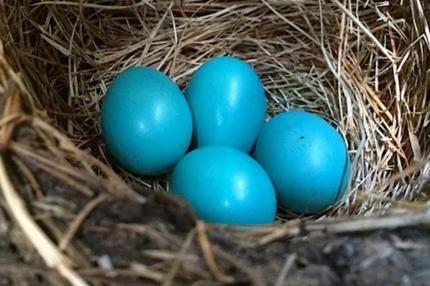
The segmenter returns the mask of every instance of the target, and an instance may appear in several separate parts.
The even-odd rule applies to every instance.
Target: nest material
[[[429,224],[429,187],[425,185],[430,175],[429,154],[430,114],[428,89],[430,85],[430,31],[428,23],[430,8],[425,0],[391,1],[261,1],[125,1],[105,2],[44,1],[40,2],[0,1],[0,92],[1,98],[0,141],[1,151],[0,170],[3,201],[10,217],[4,216],[6,236],[23,252],[30,253],[33,245],[48,265],[59,271],[45,275],[43,284],[61,285],[63,277],[75,286],[89,282],[98,285],[182,284],[213,285],[202,281],[263,285],[277,282],[302,285],[297,273],[308,275],[303,259],[322,267],[314,271],[317,283],[326,276],[327,286],[338,281],[345,285],[364,282],[342,274],[343,269],[354,269],[353,265],[340,266],[312,256],[312,246],[301,240],[310,233],[310,243],[315,232],[341,233]],[[138,65],[154,66],[168,74],[183,88],[194,70],[208,58],[226,54],[247,60],[260,75],[266,90],[269,115],[298,108],[318,113],[333,123],[344,136],[353,159],[353,177],[350,190],[342,202],[315,222],[311,218],[287,222],[285,214],[280,214],[276,227],[245,233],[198,224],[186,206],[160,191],[167,189],[166,177],[146,178],[134,176],[112,164],[101,140],[98,117],[100,100],[113,77],[127,67]],[[342,239],[356,239],[348,235],[328,236],[321,240],[330,244]],[[294,237],[293,241],[281,246],[275,242]],[[377,217],[375,216],[403,212],[400,216]],[[368,219],[346,217],[368,215]],[[297,244],[303,252],[294,254]],[[325,244],[319,246],[323,257]],[[28,261],[38,264],[36,256]],[[296,276],[286,275],[293,269]],[[373,279],[367,281],[400,281]]]

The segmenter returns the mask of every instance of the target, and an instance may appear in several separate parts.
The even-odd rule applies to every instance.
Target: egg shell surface
[[[278,202],[283,208],[296,213],[310,214],[323,211],[340,199],[345,192],[349,181],[351,172],[350,161],[346,146],[340,134],[325,120],[314,114],[302,111],[289,111],[280,114],[271,119],[264,127],[257,141],[255,153],[256,160],[263,166],[271,178],[277,193]]]
[[[186,100],[179,88],[172,80],[162,73],[149,67],[133,67],[122,72],[113,80],[102,102],[101,113],[101,122],[102,134],[107,147],[115,160],[126,169],[134,173],[144,175],[157,175],[170,170],[185,153],[190,143],[192,134],[192,116]]]
[[[194,137],[197,147],[212,145],[221,145],[239,149],[245,152],[249,152],[255,143],[256,139],[264,124],[266,105],[264,90],[259,78],[253,68],[245,62],[236,58],[223,56],[212,59],[201,66],[193,75],[185,91],[193,115],[194,127]]]
[[[169,191],[175,195],[181,197],[189,203],[200,219],[211,223],[253,225],[273,223],[276,212],[276,197],[274,189],[269,177],[264,170],[253,158],[238,150],[221,146],[208,146],[194,150],[181,159],[174,169],[170,179]]]

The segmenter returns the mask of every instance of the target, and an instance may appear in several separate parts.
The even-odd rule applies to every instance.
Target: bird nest
[[[266,285],[375,285],[393,285],[398,282],[397,269],[386,276],[351,275],[353,260],[336,265],[344,251],[331,251],[353,240],[357,253],[370,252],[365,241],[384,241],[374,230],[390,228],[418,229],[418,225],[430,224],[429,198],[430,108],[430,31],[428,23],[430,8],[426,0],[390,1],[363,1],[250,0],[245,1],[75,1],[0,1],[0,182],[1,190],[0,235],[5,241],[0,251],[11,255],[5,276],[6,285],[22,285],[22,281],[31,281],[34,285],[218,285],[222,283]],[[209,225],[197,221],[187,205],[168,195],[167,176],[141,177],[129,173],[112,162],[100,135],[99,113],[101,100],[112,79],[125,68],[140,65],[151,66],[167,74],[183,89],[193,72],[205,61],[217,55],[231,55],[245,60],[255,68],[265,88],[270,116],[292,109],[303,109],[319,114],[333,124],[346,140],[352,161],[352,182],[341,202],[323,215],[299,218],[280,212],[274,226],[263,228],[244,229]],[[355,237],[354,233],[364,231],[372,237]],[[357,263],[362,263],[367,255],[357,255]]]

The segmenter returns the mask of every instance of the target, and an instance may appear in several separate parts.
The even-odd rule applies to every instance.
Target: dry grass
[[[47,114],[55,126],[67,134],[77,146],[109,164],[109,160],[101,141],[98,117],[100,100],[113,77],[127,67],[138,65],[153,66],[165,72],[184,87],[190,75],[204,61],[216,55],[229,54],[244,59],[253,65],[263,80],[269,102],[269,114],[273,115],[287,109],[301,108],[320,114],[335,124],[346,139],[353,161],[353,182],[348,196],[340,207],[329,214],[342,215],[380,213],[395,201],[409,201],[420,195],[421,185],[419,172],[428,153],[429,110],[428,87],[430,80],[429,66],[430,36],[426,15],[428,8],[423,1],[346,1],[220,1],[175,3],[168,1],[153,2],[122,1],[113,5],[62,1],[48,1],[31,4],[27,2],[3,4],[5,23],[3,38],[6,58],[18,68],[28,91],[27,102],[34,111]],[[155,190],[166,190],[165,179],[139,178],[115,168],[125,180],[137,182]],[[393,175],[406,171],[407,175],[390,180]]]
[[[256,1],[115,1],[107,5],[107,1],[0,1],[0,77],[0,94],[20,93],[25,112],[6,112],[0,121],[2,147],[7,146],[15,153],[38,162],[48,172],[89,197],[93,195],[92,189],[102,187],[109,191],[137,196],[108,166],[112,164],[101,140],[98,117],[100,101],[113,77],[126,68],[137,65],[154,66],[170,76],[183,88],[193,71],[210,57],[227,54],[242,58],[254,66],[265,86],[270,116],[289,109],[304,109],[320,114],[334,124],[347,142],[353,162],[353,176],[350,190],[342,203],[322,217],[379,214],[429,208],[429,189],[426,185],[430,177],[429,155],[430,151],[430,32],[428,23],[430,8],[425,0],[384,1],[322,0],[317,1],[299,0],[280,1],[262,0]],[[55,155],[50,159],[44,157],[43,152],[32,152],[32,146],[11,141],[11,125],[30,121],[43,141],[37,147]],[[136,177],[116,166],[112,166],[125,182],[158,191],[167,189],[166,177],[152,178]],[[37,182],[27,170],[26,175],[39,197],[43,195]],[[231,279],[217,270],[215,265],[210,269],[222,280]],[[281,227],[269,235],[284,235],[289,227]],[[70,229],[67,243],[77,229]]]

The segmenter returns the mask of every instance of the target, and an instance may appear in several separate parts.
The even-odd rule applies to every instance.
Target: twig
[[[316,232],[321,232],[334,234],[343,233],[355,233],[371,231],[382,229],[392,229],[404,227],[411,227],[421,225],[430,225],[430,209],[426,209],[426,211],[418,213],[411,213],[399,215],[390,215],[378,217],[373,216],[371,217],[345,218],[334,219],[330,221],[315,222],[313,221],[279,227],[274,227],[272,232],[260,238],[256,245],[265,245],[277,240],[297,235],[301,233]]]
[[[300,232],[300,223],[294,222],[295,223],[286,224],[282,227],[276,228],[273,232],[268,235],[265,236],[259,240],[258,244],[261,245],[265,245],[273,241],[277,240],[281,238],[295,236],[299,234]]]
[[[59,245],[59,249],[61,250],[65,250],[70,242],[82,223],[83,223],[89,214],[100,204],[105,201],[108,197],[109,196],[105,194],[101,194],[93,200],[89,202],[75,218],[75,219],[70,225],[62,239],[60,240]]]
[[[328,233],[340,233],[363,232],[371,231],[381,229],[391,229],[403,227],[410,227],[420,225],[426,225],[430,224],[430,209],[425,212],[421,213],[401,215],[395,215],[380,217],[370,217],[354,219],[349,218],[349,220],[339,221],[331,223],[330,222],[322,223],[313,223],[305,224],[305,231],[322,231]]]
[[[31,186],[31,187],[34,191],[36,198],[41,199],[43,196],[43,192],[36,178],[33,174],[29,167],[27,167],[25,163],[18,157],[13,157],[13,159],[17,166],[22,172],[27,179]]]
[[[173,264],[169,272],[165,277],[162,285],[164,286],[168,286],[172,285],[173,280],[180,266],[183,261],[184,256],[188,250],[191,245],[192,242],[195,234],[195,230],[193,228],[188,234],[183,245],[180,250],[178,254],[177,254]]]
[[[278,278],[275,284],[275,286],[281,286],[285,285],[285,281],[289,271],[293,265],[297,256],[294,252],[293,254],[289,255],[286,260],[284,265]]]
[[[13,117],[14,115],[18,116],[21,112],[21,99],[19,95],[19,91],[16,89],[6,98],[2,120]],[[0,143],[3,148],[7,146],[12,138],[13,132],[17,122],[5,120],[10,124],[4,125],[0,131],[0,135],[2,139]]]
[[[200,245],[202,252],[209,269],[213,275],[219,282],[224,283],[234,283],[234,278],[226,275],[221,272],[216,264],[215,260],[210,244],[208,237],[207,238],[206,226],[202,221],[198,221],[196,225],[197,232]]]

